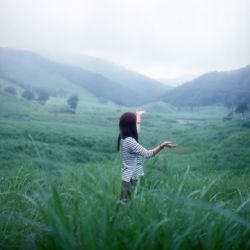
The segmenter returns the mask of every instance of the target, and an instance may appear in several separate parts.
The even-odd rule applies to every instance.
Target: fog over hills
[[[185,74],[178,77],[172,78],[160,78],[157,80],[165,84],[170,88],[173,88],[181,85],[185,83],[195,79],[196,77],[197,79],[197,76],[189,74]]]
[[[128,106],[134,106],[162,100],[176,106],[195,106],[218,105],[234,106],[243,103],[250,104],[250,65],[237,70],[218,72],[210,72],[201,76],[178,87],[167,90],[167,86],[157,81],[133,71],[128,70],[119,65],[98,58],[82,56],[67,58],[58,62],[46,58],[32,52],[4,48],[0,48],[0,79],[7,80],[24,88],[41,88],[58,93],[63,92],[69,94],[76,91],[76,87],[80,90],[84,90],[101,99],[112,101],[116,103]]]
[[[119,66],[114,67],[104,63],[100,67],[106,76],[96,72],[95,73],[92,67],[92,71],[84,69],[83,67],[69,65],[56,62],[48,59],[32,52],[4,48],[0,48],[0,78],[13,82],[27,88],[30,87],[36,87],[56,90],[61,91],[65,91],[65,85],[67,85],[67,91],[70,91],[70,85],[72,86],[76,85],[85,89],[96,96],[100,98],[113,101],[125,105],[141,105],[158,99],[165,89],[164,85],[134,72],[124,70]],[[123,81],[116,81],[119,79],[126,79]],[[125,80],[130,83],[129,84],[125,84]]]
[[[78,54],[71,54],[69,55],[59,56],[58,58],[65,63],[72,65],[77,66],[92,72],[98,73],[104,76],[129,89],[133,92],[135,92],[140,96],[143,92],[144,97],[148,100],[153,100],[161,96],[168,87],[160,81],[151,78],[141,74],[135,71],[130,70],[120,65],[107,60],[102,59],[95,57]]]

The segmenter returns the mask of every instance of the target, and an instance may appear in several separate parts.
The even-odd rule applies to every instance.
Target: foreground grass
[[[0,249],[218,249],[250,249],[250,187],[249,183],[250,149],[250,122],[236,119],[226,122],[221,121],[226,111],[217,107],[204,108],[193,112],[179,111],[163,103],[152,104],[145,107],[147,113],[144,117],[140,142],[148,148],[152,147],[169,138],[179,145],[175,150],[163,152],[158,156],[145,163],[145,179],[136,189],[133,199],[125,206],[119,205],[120,181],[120,163],[115,149],[118,130],[118,120],[121,113],[128,110],[111,104],[106,105],[81,103],[75,115],[51,113],[50,105],[43,107],[17,98],[1,95],[2,101],[0,109]],[[182,125],[178,120],[191,121]]]
[[[249,249],[250,245],[250,194],[247,182],[250,174],[233,175],[229,172],[218,175],[212,172],[205,175],[188,167],[184,169],[171,165],[165,155],[148,163],[146,170],[146,179],[136,187],[133,199],[127,205],[120,205],[118,200],[120,189],[120,173],[118,160],[101,165],[90,164],[82,168],[77,167],[67,168],[50,171],[46,170],[22,169],[16,174],[1,176],[0,193],[1,210],[0,215],[0,249],[151,249]]]

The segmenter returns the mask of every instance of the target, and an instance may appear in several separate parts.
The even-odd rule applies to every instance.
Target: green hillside
[[[162,99],[167,102],[176,106],[196,106],[223,105],[229,107],[238,105],[242,103],[250,103],[250,66],[245,66],[247,67],[236,70],[223,72],[211,72],[203,75],[174,89],[168,91]]]
[[[241,121],[241,116],[235,116],[233,120],[228,122],[223,121],[223,117],[226,116],[227,111],[222,108],[205,108],[192,113],[176,110],[176,108],[167,104],[159,102],[150,104],[140,107],[140,109],[145,109],[147,113],[144,120],[145,129],[147,136],[142,135],[142,140],[146,142],[149,147],[160,142],[166,136],[178,141],[182,146],[175,151],[180,153],[177,162],[183,162],[188,157],[194,158],[193,166],[204,166],[215,169],[219,168],[224,169],[245,169],[250,165],[249,158],[249,143],[246,139],[249,133],[248,120]],[[70,137],[69,141],[73,140],[77,147],[81,148],[85,137],[95,138],[96,144],[99,139],[104,137],[110,141],[108,152],[114,152],[116,142],[118,118],[122,111],[126,111],[127,108],[109,103],[104,104],[96,99],[82,95],[78,104],[75,115],[65,113],[61,111],[66,105],[66,97],[51,97],[45,105],[40,105],[36,100],[32,101],[25,100],[21,95],[22,87],[18,90],[16,96],[6,93],[5,86],[11,86],[10,82],[0,81],[1,106],[0,111],[3,119],[2,125],[7,124],[1,128],[2,133],[13,134],[19,130],[16,140],[20,142],[18,135],[31,143],[29,135],[30,133],[36,141],[36,136],[43,138],[44,142],[50,144],[53,140],[59,144],[65,144],[62,138]],[[96,148],[91,146],[88,150],[94,153],[99,152]],[[52,126],[49,130],[44,130],[43,124],[46,128]],[[98,148],[104,147],[104,141]],[[181,155],[187,150],[187,154]],[[14,155],[15,151],[10,150]],[[227,145],[231,145],[230,149]],[[231,154],[228,152],[236,152]]]
[[[2,122],[1,135],[8,141],[13,135],[15,139],[12,145],[15,148],[9,150],[13,155],[17,155],[15,149],[17,144],[22,144],[22,139],[32,146],[32,142],[29,135],[31,135],[35,141],[46,143],[47,147],[55,142],[61,145],[66,145],[65,150],[68,150],[67,146],[74,146],[76,150],[82,150],[81,148],[85,143],[85,137],[92,142],[91,146],[87,150],[90,155],[101,154],[102,156],[106,155],[108,160],[115,151],[116,139],[118,131],[117,127],[119,115],[128,110],[126,107],[115,105],[111,103],[104,104],[95,99],[80,98],[75,114],[68,114],[59,109],[66,106],[66,97],[51,97],[49,101],[44,105],[40,105],[36,100],[29,101],[21,97],[19,93],[14,96],[5,92],[4,87],[9,85],[9,82],[0,81],[0,94],[1,104],[0,113]],[[241,117],[235,116],[234,119],[228,122],[223,121],[223,117],[226,115],[227,111],[218,107],[203,109],[196,112],[179,112],[172,106],[159,102],[140,107],[137,109],[145,109],[147,113],[144,119],[144,124],[146,133],[141,135],[144,143],[151,147],[163,140],[165,136],[172,139],[182,146],[176,149],[177,157],[176,161],[179,163],[191,164],[195,167],[209,169],[230,169],[241,170],[248,169],[250,165],[249,158],[249,143],[246,138],[249,138],[249,120],[241,121]],[[74,163],[74,156],[65,152],[65,157],[71,159]],[[91,157],[88,160],[96,160],[99,158]],[[29,162],[29,156],[23,157]],[[1,154],[5,156],[5,149]],[[79,156],[82,160],[85,158],[80,155]],[[103,147],[104,151],[98,151]],[[35,151],[33,157],[37,157]],[[107,142],[109,146],[104,146]],[[19,154],[22,155],[22,149]]]

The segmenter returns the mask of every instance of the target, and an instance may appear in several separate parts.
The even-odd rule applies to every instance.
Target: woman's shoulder
[[[132,137],[125,137],[127,138],[121,140],[125,143],[136,143],[136,140]]]

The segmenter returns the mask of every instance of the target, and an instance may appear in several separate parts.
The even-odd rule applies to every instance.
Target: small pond
[[[196,122],[195,120],[185,119],[179,119],[175,121],[179,124],[186,125],[197,123]]]

